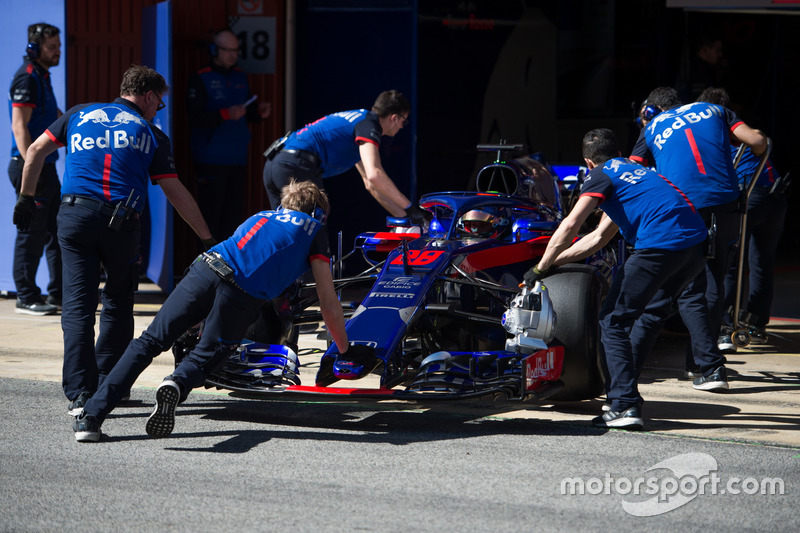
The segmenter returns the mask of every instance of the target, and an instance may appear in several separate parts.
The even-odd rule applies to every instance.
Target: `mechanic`
[[[686,363],[687,374],[696,377],[700,360],[713,356],[712,352],[718,352],[717,342],[721,327],[724,304],[724,278],[735,256],[734,251],[739,235],[739,207],[740,191],[729,148],[732,141],[741,142],[751,147],[754,154],[758,156],[766,150],[767,140],[763,133],[747,126],[733,111],[700,101],[682,106],[674,88],[661,87],[653,90],[647,98],[648,103],[660,111],[642,131],[630,158],[647,166],[654,162],[657,170],[684,192],[697,209],[709,228],[716,227],[715,237],[711,243],[705,273],[699,275],[687,289],[690,293],[681,297],[681,317],[688,327],[685,311],[690,305],[700,305],[700,295],[704,294],[708,312],[709,334],[700,339],[692,335],[691,346],[687,346]],[[709,335],[714,341],[713,351],[706,340]],[[717,376],[722,382],[727,376]]]
[[[525,282],[529,287],[552,272],[555,266],[584,259],[606,245],[618,231],[634,250],[615,277],[600,313],[601,340],[609,410],[592,420],[595,426],[637,429],[644,427],[641,412],[642,399],[637,388],[638,375],[676,298],[704,266],[704,244],[707,234],[703,221],[685,195],[666,179],[653,171],[621,156],[614,133],[608,129],[594,129],[583,137],[583,156],[589,170],[576,205],[554,233],[538,265],[524,275]],[[598,205],[604,212],[596,229],[573,244],[582,225]],[[725,358],[717,353],[701,359],[703,370],[709,374],[724,374]],[[691,329],[706,329],[704,308],[686,324]],[[705,390],[707,383],[700,377],[694,387]]]
[[[62,253],[64,280],[63,304],[61,321],[64,339],[63,389],[69,401],[69,414],[77,415],[122,354],[133,336],[133,305],[140,272],[140,214],[147,200],[147,181],[159,185],[167,198],[201,239],[210,246],[213,240],[196,203],[176,174],[169,138],[150,121],[163,106],[162,98],[168,89],[164,77],[148,67],[134,65],[123,74],[119,98],[110,103],[92,103],[75,106],[49,126],[29,147],[22,178],[22,193],[32,195],[36,188],[39,174],[47,157],[62,146],[66,146],[66,169],[58,218],[58,238]],[[21,200],[14,209],[14,223],[19,227],[28,226],[38,213],[27,203]],[[101,265],[105,272],[99,333],[95,346],[94,333]]]
[[[323,180],[341,174],[355,165],[364,182],[365,188],[392,216],[401,217],[408,216],[415,225],[424,225],[424,217],[421,209],[410,201],[395,185],[383,168],[379,150],[382,135],[394,137],[407,123],[411,105],[404,95],[394,89],[379,94],[370,112],[365,109],[345,111],[328,115],[277,141],[265,153],[266,161],[263,172],[263,182],[272,206],[278,206],[281,188],[292,178],[314,182],[318,187],[323,188]]]
[[[769,323],[774,284],[773,275],[776,253],[783,227],[784,218],[788,208],[784,190],[780,186],[781,178],[775,169],[772,161],[768,160],[757,180],[747,204],[747,236],[745,240],[749,267],[749,289],[746,301],[742,308],[747,319],[752,343],[761,344],[768,342],[765,327]],[[738,265],[735,261],[725,278],[725,312],[723,316],[723,325],[718,344],[721,351],[737,351],[730,337],[733,332],[733,318],[730,313],[735,301]],[[740,187],[745,190],[760,161],[747,146],[736,169]],[[724,88],[709,87],[700,94],[698,100],[727,107],[730,103],[729,95]],[[733,158],[738,151],[737,147],[731,146]]]
[[[691,43],[692,53],[687,61],[682,62],[675,86],[682,101],[696,101],[704,89],[710,86],[718,86],[726,71],[726,61],[724,56],[722,40],[715,33],[703,33]]]
[[[242,202],[246,195],[246,173],[250,135],[247,123],[257,123],[271,115],[271,103],[263,101],[256,103],[256,97],[251,95],[246,73],[236,66],[240,52],[239,41],[233,32],[226,28],[215,33],[209,46],[210,64],[195,73],[189,78],[187,103],[191,136],[191,148],[197,179],[197,202],[212,234],[218,238],[227,238],[245,218],[242,213]]]
[[[328,197],[314,183],[292,181],[284,189],[280,210],[259,212],[247,219],[233,235],[197,258],[192,264],[187,275],[168,298],[146,331],[130,343],[125,353],[94,396],[85,405],[83,414],[75,420],[73,427],[77,442],[99,441],[101,436],[100,426],[119,400],[156,356],[168,349],[186,330],[205,318],[205,327],[199,342],[157,389],[155,409],[146,423],[146,433],[156,437],[166,437],[173,431],[175,406],[186,399],[191,389],[203,384],[208,373],[236,352],[247,330],[265,301],[278,295],[310,266],[316,285],[322,316],[341,354],[369,350],[364,346],[349,346],[342,309],[335,292],[329,264],[330,256],[324,222],[329,209]]]
[[[11,159],[8,168],[9,177],[19,200],[38,212],[34,224],[27,228],[18,229],[14,247],[13,274],[17,295],[15,312],[33,315],[50,315],[56,313],[61,304],[62,288],[61,255],[57,240],[56,219],[58,213],[60,184],[55,165],[58,156],[56,152],[47,157],[43,166],[37,187],[32,195],[20,196],[22,172],[29,145],[61,114],[52,87],[49,69],[59,64],[61,52],[60,29],[45,22],[29,25],[27,51],[22,65],[14,75],[9,92],[9,110],[12,132]],[[41,290],[36,283],[36,273],[44,251],[50,278],[47,288],[47,301],[42,300]]]

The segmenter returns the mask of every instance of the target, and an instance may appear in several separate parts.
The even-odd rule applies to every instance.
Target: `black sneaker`
[[[734,353],[737,351],[737,347],[734,343],[732,337],[733,332],[733,328],[723,327],[718,338],[718,348],[721,353]]]
[[[175,409],[179,402],[181,394],[180,387],[174,381],[168,380],[164,380],[159,386],[156,393],[156,402],[155,407],[146,424],[146,433],[151,436],[161,438],[169,436],[173,430],[174,426],[174,415]]]
[[[51,295],[48,295],[46,299],[46,304],[54,306],[60,311],[62,307],[62,303],[61,298],[58,298]]]
[[[70,416],[78,417],[83,413],[83,409],[85,405],[89,398],[93,395],[87,391],[82,391],[76,399],[69,403],[68,408],[68,412]]]
[[[762,328],[752,326],[754,327],[749,328],[749,332],[751,341],[751,344],[764,344],[768,343],[769,338],[767,332]]]
[[[727,390],[729,386],[727,379],[727,372],[725,366],[720,366],[713,371],[709,376],[701,376],[693,381],[693,388],[698,390],[713,391],[718,391]]]
[[[102,434],[100,428],[101,424],[95,417],[82,414],[73,421],[73,429],[75,433],[75,438],[77,442],[99,442]]]
[[[17,300],[15,312],[19,314],[25,314],[37,316],[42,316],[55,314],[58,310],[56,306],[45,303],[41,301],[36,301],[27,303]]]
[[[593,426],[604,428],[619,428],[631,430],[642,430],[644,425],[639,406],[633,406],[620,412],[610,410],[592,420]]]

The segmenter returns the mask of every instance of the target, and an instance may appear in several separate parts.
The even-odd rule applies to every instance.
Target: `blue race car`
[[[581,264],[565,265],[534,287],[519,289],[524,272],[536,263],[565,213],[567,188],[540,163],[528,156],[505,161],[505,154],[522,146],[501,144],[478,146],[480,150],[497,151],[497,160],[481,169],[476,179],[476,192],[440,192],[423,196],[418,204],[429,216],[426,228],[412,227],[407,219],[387,219],[389,231],[359,234],[352,253],[360,252],[370,266],[353,278],[334,275],[336,289],[353,291],[353,287],[367,286],[345,325],[351,343],[368,346],[373,357],[353,362],[340,354],[332,343],[321,357],[316,375],[301,376],[297,345],[299,325],[321,321],[315,307],[313,284],[297,284],[287,295],[270,303],[260,319],[251,328],[239,351],[208,377],[207,386],[262,395],[345,395],[352,397],[421,399],[459,399],[483,396],[524,400],[576,400],[596,397],[604,392],[599,360],[598,313],[619,255],[613,244]],[[172,348],[178,359],[195,344],[198,332],[189,332]],[[358,387],[365,376],[379,376],[379,386]]]

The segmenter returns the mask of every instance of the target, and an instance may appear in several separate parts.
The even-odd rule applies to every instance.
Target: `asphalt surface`
[[[722,395],[696,391],[681,377],[683,336],[664,334],[642,376],[646,429],[642,433],[593,429],[589,420],[600,412],[600,400],[549,404],[426,403],[243,399],[220,391],[196,390],[178,410],[175,430],[169,439],[152,439],[143,430],[154,401],[154,388],[171,369],[171,353],[158,357],[133,388],[131,401],[117,408],[103,425],[104,439],[97,444],[76,444],[60,383],[61,332],[58,317],[31,317],[14,314],[14,299],[0,299],[0,399],[3,403],[5,431],[0,432],[0,531],[344,531],[433,531],[576,530],[797,531],[798,475],[800,468],[800,316],[773,321],[770,330],[774,344],[746,349],[729,357],[732,390]],[[136,300],[137,335],[158,310],[162,296],[144,292]],[[300,342],[303,383],[311,383],[319,341],[307,334]]]

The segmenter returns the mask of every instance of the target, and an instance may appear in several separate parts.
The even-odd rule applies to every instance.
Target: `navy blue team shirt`
[[[251,136],[247,122],[260,120],[256,104],[249,105],[245,116],[237,120],[231,120],[228,110],[230,106],[244,104],[250,96],[250,90],[246,73],[237,67],[227,70],[214,66],[208,66],[197,71],[189,80],[188,102],[191,131],[190,141],[194,162],[215,165],[247,165],[248,149]]]
[[[262,211],[253,215],[240,225],[231,237],[212,247],[210,251],[219,253],[234,271],[234,281],[250,295],[260,299],[276,298],[287,287],[309,269],[311,260],[318,259],[329,262],[328,236],[321,222],[302,212],[284,209],[277,211]]]
[[[738,179],[733,167],[729,149],[732,139],[731,133],[743,123],[733,111],[718,105],[701,102],[695,102],[659,114],[643,129],[631,155],[631,159],[646,166],[654,163],[659,173],[668,178],[689,197],[697,209],[725,204],[736,200],[739,195]]]
[[[588,196],[600,199],[600,208],[617,224],[624,239],[638,250],[646,249],[683,250],[701,242],[707,238],[707,231],[702,219],[696,212],[692,204],[681,191],[661,175],[628,159],[620,157],[608,160],[604,165],[595,167],[586,178],[581,190],[581,196]]]
[[[135,208],[139,213],[143,209],[147,195],[148,180],[155,185],[159,179],[177,178],[169,138],[159,129],[144,118],[139,107],[124,98],[117,98],[111,103],[97,103],[81,104],[70,109],[47,128],[46,133],[53,142],[66,147],[66,165],[61,194],[87,196],[114,204],[127,200],[133,189],[133,199],[139,198]]]
[[[744,187],[748,186],[751,179],[760,162],[761,157],[753,154],[749,147],[745,146],[744,150],[738,166],[736,168],[740,186]],[[772,186],[778,176],[771,159],[768,159],[761,173],[757,178],[757,186],[768,188]],[[732,145],[731,149],[732,157],[734,157],[738,151],[738,147]]]
[[[8,111],[11,118],[13,107],[29,107],[33,110],[28,126],[30,133],[31,141],[35,141],[58,116],[58,108],[48,71],[36,63],[26,58],[23,64],[14,75],[9,91],[9,98]],[[12,142],[11,157],[17,157],[21,155],[17,146],[15,137],[11,135]],[[46,157],[45,162],[55,162],[58,158],[58,152],[54,151]]]
[[[309,151],[319,156],[323,173],[322,177],[327,178],[341,174],[353,167],[360,159],[359,144],[364,141],[380,146],[382,134],[378,116],[374,113],[365,109],[359,109],[330,114],[292,133],[283,148]]]

